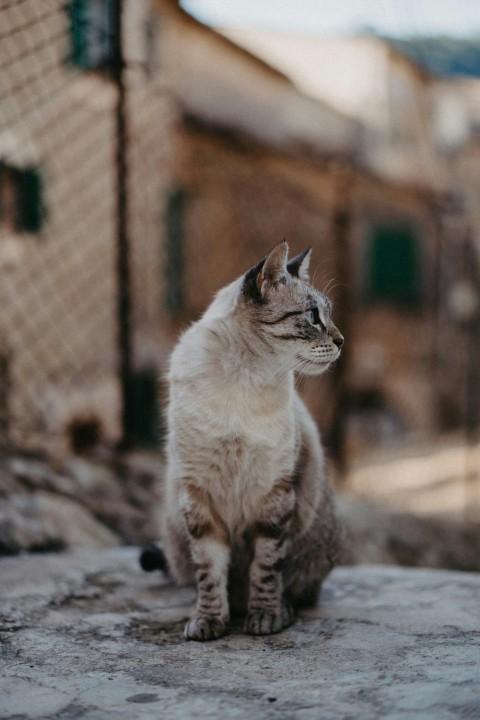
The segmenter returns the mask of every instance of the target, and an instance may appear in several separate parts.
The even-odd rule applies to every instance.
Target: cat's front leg
[[[197,600],[195,613],[185,626],[185,638],[193,640],[205,641],[220,637],[225,633],[229,615],[227,584],[230,549],[226,527],[213,505],[211,498],[207,491],[193,483],[186,483],[181,498],[181,509],[186,523],[192,560],[195,568],[197,587]]]
[[[250,570],[250,579],[248,612],[245,624],[245,631],[250,634],[259,635],[277,633],[293,621],[293,613],[285,604],[283,598],[283,585],[282,568],[290,540],[289,535],[295,501],[294,491],[290,483],[282,480],[278,482],[261,504],[261,509],[253,526],[254,554]]]

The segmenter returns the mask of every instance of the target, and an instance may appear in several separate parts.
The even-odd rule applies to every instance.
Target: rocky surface
[[[102,459],[68,456],[60,460],[41,456],[9,456],[0,458],[0,554],[13,554],[23,551],[44,551],[71,548],[106,548],[123,544],[146,544],[158,538],[157,512],[161,505],[163,464],[158,454],[138,453]],[[345,493],[338,496],[340,514],[349,535],[345,560],[348,564],[366,563],[381,563],[480,571],[480,526],[443,519],[421,518],[405,513],[396,513]]]
[[[225,638],[206,644],[184,641],[181,628],[193,601],[192,589],[171,587],[160,575],[144,575],[136,566],[137,551],[128,547],[108,550],[20,556],[0,559],[2,670],[0,677],[0,719],[7,720],[84,718],[89,720],[120,719],[244,718],[290,720],[361,720],[390,719],[443,720],[480,717],[480,625],[479,616],[480,574],[378,566],[343,567],[334,571],[325,585],[320,606],[304,614],[292,627],[275,636],[247,637],[236,625]]]
[[[114,457],[102,460],[85,457],[67,456],[63,458],[52,458],[45,455],[31,456],[11,455],[0,458],[0,554],[14,554],[23,550],[38,551],[83,547],[106,548],[124,543],[133,544],[147,541],[157,536],[155,510],[161,502],[157,494],[163,472],[163,464],[157,456],[144,453],[132,453],[128,456]]]

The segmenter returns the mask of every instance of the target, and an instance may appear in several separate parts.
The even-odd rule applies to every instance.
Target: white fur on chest
[[[266,409],[262,404],[262,397],[250,398],[234,387],[227,396],[213,395],[197,379],[196,383],[182,383],[176,389],[172,386],[169,449],[170,459],[176,466],[177,473],[192,479],[208,491],[228,527],[232,530],[240,530],[247,525],[264,497],[271,489],[278,478],[290,474],[293,469],[294,445],[295,438],[293,416],[290,405]]]
[[[215,354],[215,348],[209,347],[202,329],[197,327],[180,342],[173,354],[170,375],[169,434],[168,455],[170,470],[179,478],[189,478],[206,489],[230,530],[240,530],[249,523],[259,505],[278,479],[291,473],[294,465],[296,430],[293,383],[286,377],[282,383],[268,385],[264,383],[246,362],[243,366],[241,357]]]
[[[247,391],[245,387],[229,386],[228,392],[220,393],[218,386],[214,390],[198,377],[194,380],[172,381],[169,415],[170,428],[168,450],[170,469],[178,479],[187,478],[206,489],[230,530],[234,532],[247,526],[258,510],[259,504],[278,479],[292,473],[295,461],[295,423],[292,403],[288,400],[267,397]]]

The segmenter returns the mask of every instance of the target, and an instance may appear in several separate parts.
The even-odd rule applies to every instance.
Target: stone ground
[[[380,566],[341,567],[333,572],[325,586],[320,606],[304,614],[292,627],[273,637],[248,637],[236,626],[221,640],[206,644],[185,641],[181,631],[194,597],[191,588],[174,588],[159,576],[145,575],[137,568],[135,548],[119,548],[55,554],[29,555],[0,559],[2,665],[0,675],[0,720],[52,719],[131,720],[204,718],[290,720],[376,720],[480,718],[480,574]]]

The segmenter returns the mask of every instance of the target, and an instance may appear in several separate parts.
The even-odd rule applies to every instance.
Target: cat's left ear
[[[258,286],[263,295],[266,288],[275,286],[280,283],[285,284],[288,273],[287,267],[288,247],[286,240],[283,240],[275,246],[271,252],[267,256],[257,279]]]
[[[304,251],[287,262],[287,268],[290,274],[306,282],[310,280],[309,273],[309,269],[312,251],[311,246]]]

